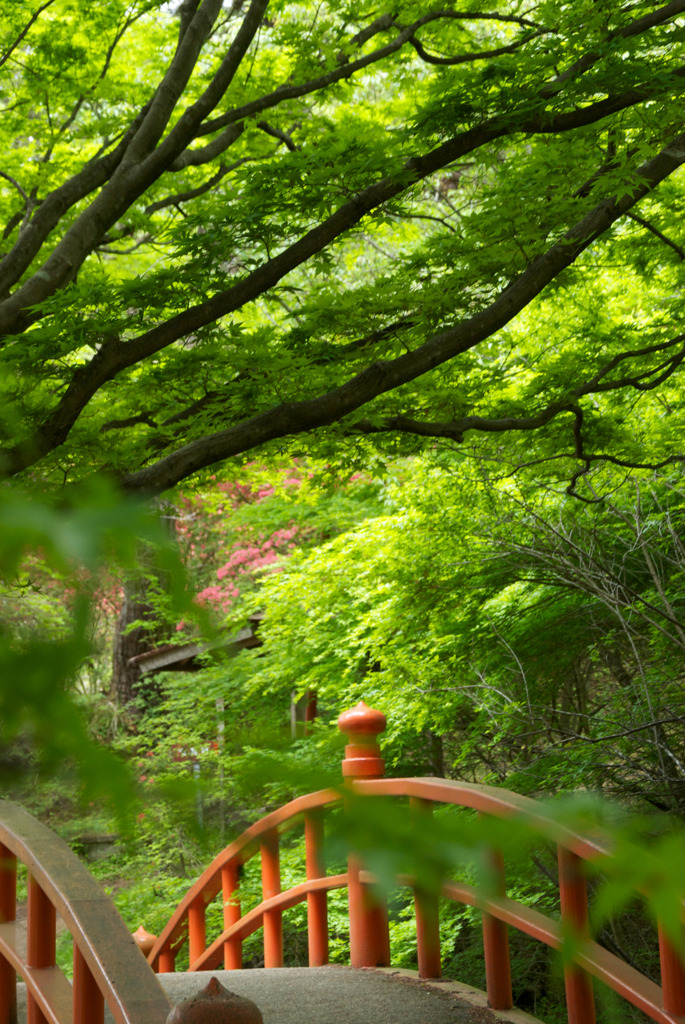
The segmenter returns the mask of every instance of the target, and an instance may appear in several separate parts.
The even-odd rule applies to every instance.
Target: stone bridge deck
[[[230,991],[253,1000],[262,1012],[265,1024],[541,1024],[534,1018],[520,1010],[496,1011],[488,1010],[485,993],[456,982],[448,981],[421,982],[415,972],[393,969],[354,969],[346,967],[331,966],[319,968],[294,968],[162,974],[160,980],[174,1004],[203,989],[211,977],[215,977]],[[19,990],[18,1024],[25,1022],[25,993]]]

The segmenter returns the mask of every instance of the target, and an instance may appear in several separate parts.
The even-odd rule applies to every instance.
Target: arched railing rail
[[[300,797],[271,813],[252,826],[219,854],[190,889],[175,911],[148,956],[148,961],[160,972],[174,971],[177,953],[188,941],[191,970],[214,969],[220,962],[223,955],[225,969],[236,969],[242,966],[242,941],[259,928],[264,927],[265,967],[282,966],[282,943],[280,916],[284,910],[306,900],[309,905],[310,962],[313,967],[323,965],[328,961],[327,930],[324,951],[320,957],[311,948],[312,936],[318,935],[316,908],[325,905],[325,891],[347,885],[347,874],[325,877],[322,854],[322,813],[325,808],[339,802],[343,796],[337,790],[327,789]],[[278,835],[304,822],[307,853],[307,880],[293,889],[281,892]],[[243,864],[259,851],[262,862],[262,903],[243,917],[240,912],[239,878]],[[208,948],[206,944],[206,909],[220,892],[223,899],[225,933]]]
[[[16,974],[27,984],[27,1024],[103,1024],[105,1002],[118,1024],[164,1024],[172,1006],[114,906],[66,843],[22,808],[7,801],[0,801],[0,1024],[13,1024],[16,1020]],[[58,914],[73,937],[73,984],[56,965],[56,931]],[[28,894],[26,920],[17,921],[17,862],[26,865]]]
[[[373,893],[373,880],[356,854],[349,856],[346,873],[326,877],[323,859],[323,812],[345,798],[343,791],[325,790],[298,798],[266,816],[222,852],[192,886],[152,948],[148,959],[158,971],[173,971],[177,953],[188,940],[191,971],[215,969],[223,959],[226,970],[242,967],[242,941],[261,926],[264,931],[264,967],[280,967],[283,963],[281,914],[289,907],[307,901],[310,966],[324,965],[328,959],[327,892],[347,885],[350,923],[350,958],[353,966],[387,966],[390,962],[387,910]],[[570,929],[583,940],[572,962],[564,966],[568,1024],[595,1024],[592,978],[597,978],[653,1019],[664,1024],[685,1024],[685,969],[675,947],[660,930],[661,987],[589,938],[587,891],[583,863],[608,853],[597,840],[558,826],[555,835],[558,851],[561,916],[560,922],[505,896],[503,855],[493,850],[492,861],[499,878],[497,896],[487,898],[468,885],[449,880],[442,886],[442,896],[482,910],[484,955],[488,1000],[491,1008],[505,1010],[513,1006],[508,940],[510,926],[555,949],[561,949],[563,933]],[[534,801],[497,788],[434,778],[385,779],[376,736],[385,726],[384,717],[361,704],[340,718],[340,727],[350,738],[342,768],[348,787],[361,794],[405,798],[427,812],[436,804],[463,806],[497,819],[524,815],[529,823],[549,824],[541,807]],[[414,888],[419,972],[423,978],[440,977],[438,894],[418,891],[412,878],[402,877],[397,882]],[[304,820],[306,880],[282,892],[279,862],[279,835]],[[258,852],[261,856],[262,902],[241,917],[239,876],[243,864]],[[224,929],[207,944],[205,918],[207,907],[221,892]]]

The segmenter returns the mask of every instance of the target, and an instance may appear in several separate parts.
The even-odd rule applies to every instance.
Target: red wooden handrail
[[[436,803],[464,807],[495,818],[522,817],[548,835],[550,820],[544,808],[534,800],[494,787],[436,778],[385,778],[376,736],[385,728],[385,717],[361,704],[340,717],[339,724],[350,738],[343,763],[345,786],[339,791],[328,789],[297,798],[257,822],[220,853],[184,897],[147,957],[158,971],[173,970],[177,952],[190,937],[190,971],[215,969],[222,959],[227,970],[241,966],[241,942],[260,927],[264,928],[265,967],[282,966],[281,912],[300,903],[307,902],[310,965],[319,966],[328,960],[327,893],[333,889],[348,886],[352,964],[360,967],[389,963],[387,911],[374,894],[373,881],[357,855],[349,857],[347,873],[327,877],[324,872],[322,815],[326,808],[344,800],[351,791],[364,795],[408,797],[412,806],[428,814]],[[556,921],[505,896],[503,854],[492,850],[493,867],[499,880],[497,895],[487,898],[470,886],[452,881],[444,882],[441,895],[483,911],[485,964],[489,1004],[496,1010],[512,1006],[507,928],[514,928],[555,949],[562,949],[564,931],[573,930],[582,941],[572,963],[565,968],[568,1024],[593,1024],[595,1018],[591,976],[600,980],[653,1019],[664,1024],[685,1024],[685,969],[674,945],[660,933],[662,988],[589,939],[587,899],[582,863],[607,855],[609,851],[596,839],[555,824],[555,834],[559,855],[559,879],[562,921]],[[417,928],[417,947],[420,977],[440,977],[438,902],[436,894],[417,889],[412,878],[401,877],[397,883],[414,888]],[[282,892],[277,858],[279,834],[305,821],[306,881]],[[262,859],[262,902],[242,917],[240,913],[238,878],[242,865],[260,850]],[[222,891],[224,903],[224,930],[205,947],[204,928],[205,908]]]
[[[27,984],[27,1024],[103,1024],[105,1001],[117,1024],[164,1024],[172,1006],[113,905],[67,844],[22,808],[7,801],[0,801],[0,1024],[12,1024],[16,1019],[16,974]],[[73,938],[74,971],[72,985],[55,963],[56,917],[58,913]],[[25,864],[28,874],[28,901],[26,925],[16,920],[17,860]]]

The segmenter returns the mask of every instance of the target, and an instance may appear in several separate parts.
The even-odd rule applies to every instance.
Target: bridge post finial
[[[386,729],[386,717],[380,712],[367,706],[364,701],[360,701],[355,707],[342,713],[338,719],[338,727],[347,737],[349,742],[345,749],[345,757],[342,763],[342,772],[345,779],[366,778],[379,778],[385,774],[385,763],[381,757],[377,736]]]
[[[133,934],[133,938],[138,947],[146,958],[151,951],[156,941],[157,936],[147,931],[142,924]]]
[[[350,933],[350,959],[353,967],[390,966],[390,955],[387,902],[381,893],[372,891],[362,880],[361,873],[363,865],[359,855],[351,852],[348,857],[348,890]],[[341,714],[337,725],[350,741],[346,747],[342,768],[344,778],[351,783],[357,780],[380,778],[384,775],[385,767],[376,737],[386,729],[386,718],[382,713],[367,706],[361,700],[355,707]]]

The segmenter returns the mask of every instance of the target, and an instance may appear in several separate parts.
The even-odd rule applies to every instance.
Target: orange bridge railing
[[[300,797],[264,817],[221,852],[186,894],[152,948],[147,959],[159,973],[173,971],[177,954],[188,942],[190,971],[242,967],[242,942],[259,928],[263,929],[264,967],[283,966],[282,913],[306,901],[310,967],[328,963],[327,893],[347,886],[350,930],[350,958],[353,967],[390,965],[390,952],[387,910],[373,889],[373,880],[356,854],[349,856],[346,873],[326,876],[323,855],[324,811],[345,799],[342,792],[330,788]],[[468,885],[453,881],[444,882],[441,895],[482,910],[484,955],[488,1001],[493,1009],[507,1010],[513,1005],[507,928],[512,927],[557,950],[569,930],[582,937],[588,936],[588,898],[583,864],[608,853],[599,842],[565,829],[557,830],[561,921],[555,920],[506,896],[502,855],[493,851],[493,863],[499,873],[499,896],[487,898]],[[497,788],[434,778],[386,778],[376,736],[385,728],[385,716],[361,703],[340,717],[339,726],[349,739],[342,771],[347,783],[356,793],[409,798],[411,804],[426,811],[439,804],[457,805],[500,819],[524,814],[533,821],[542,814],[536,801]],[[569,1024],[595,1024],[593,977],[602,981],[630,1003],[661,1024],[685,1024],[685,968],[673,945],[660,929],[661,986],[587,937],[564,971]],[[437,978],[441,975],[438,896],[414,889],[419,974],[423,979]],[[301,883],[282,892],[279,856],[279,835],[304,823],[305,877]],[[243,865],[258,852],[261,858],[262,901],[242,916],[239,878]],[[223,931],[207,940],[206,909],[218,896],[223,904]],[[412,878],[402,877],[397,883],[412,887]]]
[[[64,841],[22,808],[6,801],[0,801],[0,1024],[16,1024],[16,975],[27,984],[27,1024],[103,1024],[105,1002],[117,1024],[164,1024],[172,1006],[111,901]],[[73,937],[73,985],[56,964],[57,914]],[[25,919],[17,920],[17,861],[27,868],[27,906]]]

